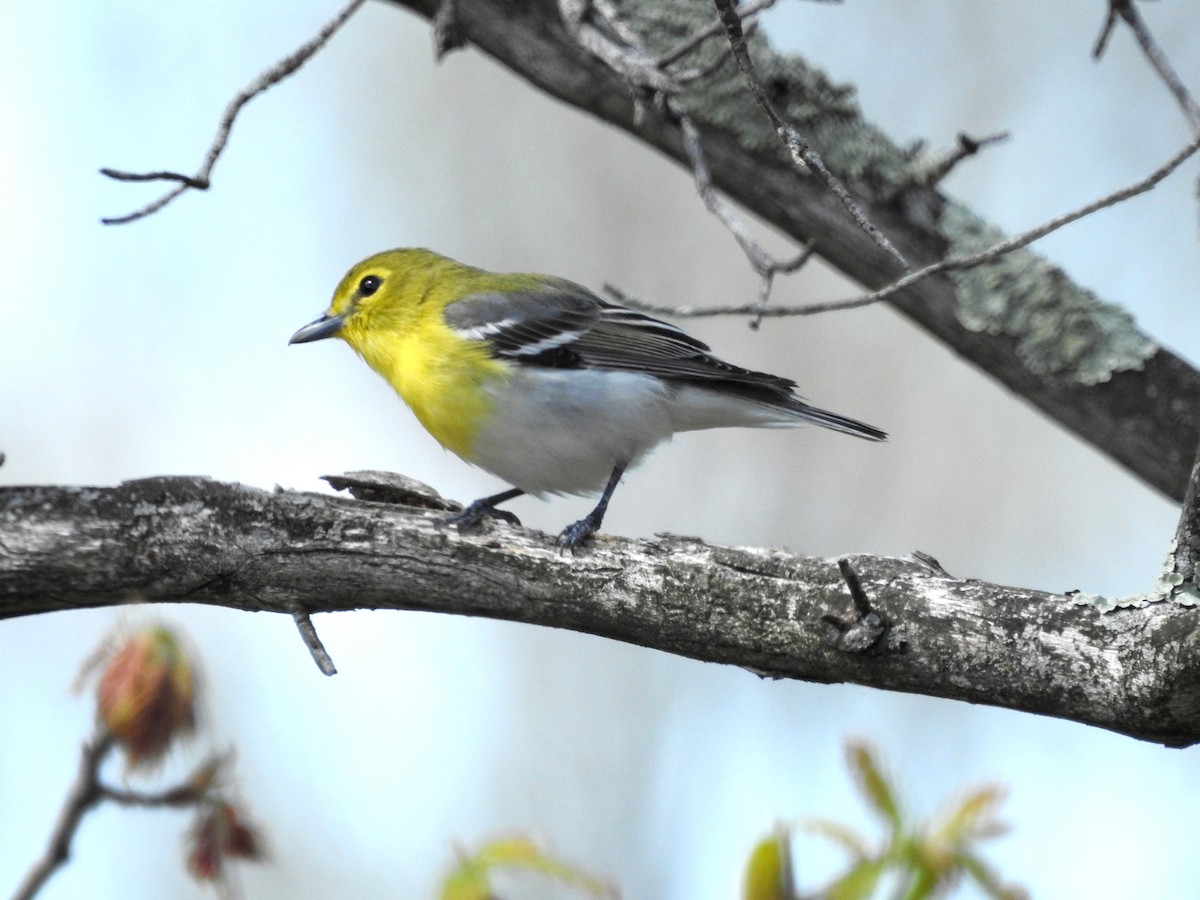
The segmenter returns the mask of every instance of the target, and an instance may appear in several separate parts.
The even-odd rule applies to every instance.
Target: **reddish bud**
[[[263,857],[261,841],[255,829],[243,821],[236,807],[222,799],[203,807],[190,833],[187,866],[193,877],[201,881],[214,881],[223,879],[225,861],[234,858],[257,860]]]
[[[195,725],[194,702],[195,682],[191,664],[174,634],[168,628],[157,626],[142,630],[122,642],[104,664],[97,691],[98,714],[108,731],[125,750],[129,767],[151,765],[161,759],[175,737],[192,732]]]

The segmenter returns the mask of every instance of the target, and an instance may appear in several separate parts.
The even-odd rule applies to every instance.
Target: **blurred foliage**
[[[73,840],[86,814],[106,801],[125,807],[191,810],[195,816],[184,842],[187,871],[197,881],[211,886],[221,898],[234,896],[229,863],[233,861],[262,861],[265,857],[263,831],[249,821],[243,805],[231,796],[233,752],[209,753],[183,781],[162,790],[148,791],[130,787],[130,782],[155,773],[169,752],[193,735],[197,725],[198,681],[196,660],[177,631],[163,624],[151,624],[130,630],[119,628],[107,636],[84,664],[75,684],[78,690],[95,678],[96,723],[93,735],[85,742],[74,784],[70,788],[44,853],[36,860],[12,896],[16,900],[32,900],[70,857]],[[119,787],[102,778],[102,767],[118,748],[125,756],[125,779]]]
[[[582,895],[609,898],[619,897],[619,893],[611,885],[549,855],[530,839],[522,837],[506,837],[487,843],[471,854],[460,852],[456,865],[444,878],[437,893],[438,900],[499,900],[492,888],[492,876],[498,870],[521,870],[539,874],[575,889]]]
[[[743,886],[743,900],[798,900],[794,885],[794,879],[791,867],[790,831],[786,826],[778,825],[773,832],[758,843],[752,851],[747,864]]]
[[[988,897],[998,900],[1019,900],[1028,896],[1022,888],[1004,884],[994,869],[979,856],[978,845],[1007,831],[995,817],[1004,796],[1003,788],[993,785],[980,786],[947,803],[926,822],[912,822],[897,796],[895,785],[880,766],[873,750],[864,742],[852,741],[847,746],[847,762],[865,803],[884,828],[884,838],[874,841],[839,823],[823,819],[805,820],[800,828],[836,843],[850,858],[849,868],[825,887],[809,894],[798,891],[791,868],[790,828],[781,825],[754,847],[747,863],[742,900],[800,900],[813,897],[822,900],[859,900],[884,896],[905,900],[918,900],[944,896],[967,879]]]

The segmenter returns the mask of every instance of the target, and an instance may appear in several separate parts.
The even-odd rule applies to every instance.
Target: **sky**
[[[428,246],[483,268],[542,271],[679,305],[745,302],[758,286],[734,241],[704,210],[686,173],[611,128],[535,92],[472,49],[434,65],[428,25],[400,8],[368,3],[316,59],[243,110],[209,192],[188,194],[149,220],[112,228],[98,223],[149,201],[156,188],[107,182],[98,168],[190,170],[200,162],[226,102],[261,71],[311,36],[335,10],[315,0],[259,3],[125,0],[104,4],[14,6],[0,35],[0,108],[4,331],[0,332],[0,484],[96,484],[175,473],[320,492],[319,475],[369,468],[398,470],[465,501],[505,487],[439,448],[385,385],[341,344],[287,345],[288,336],[323,310],[342,272],[365,255],[393,246]],[[160,778],[167,782],[208,746],[237,748],[238,794],[270,835],[271,861],[240,875],[246,897],[428,897],[455,848],[516,831],[535,835],[562,857],[619,882],[626,898],[733,898],[748,848],[776,822],[820,816],[871,829],[842,761],[847,738],[874,743],[918,816],[975,783],[1004,783],[1011,833],[986,848],[1001,873],[1041,897],[1195,897],[1191,851],[1200,797],[1196,750],[1171,751],[1072,723],[859,687],[782,682],[569,632],[431,614],[371,612],[316,617],[340,673],[319,675],[288,618],[174,605],[64,613],[0,622],[0,893],[10,889],[44,846],[92,720],[90,697],[69,691],[81,663],[110,630],[160,620],[181,629],[204,663],[205,723],[198,746],[171,759]],[[1027,587],[1121,595],[1149,587],[1175,528],[1175,507],[884,307],[749,328],[734,320],[685,323],[727,359],[797,379],[811,401],[889,430],[893,439],[878,447],[825,432],[723,431],[680,436],[631,473],[615,497],[604,529],[633,538],[667,530],[741,546],[780,546],[811,555],[933,553],[953,574]],[[860,0],[839,5],[786,1],[765,20],[771,40],[857,87],[865,114],[900,141],[950,147],[958,132],[1012,135],[952,172],[944,188],[1008,231],[1022,230],[1148,174],[1188,140],[1184,120],[1121,28],[1101,62],[1090,59],[1103,4]],[[1197,215],[1194,160],[1153,192],[1047,237],[1036,248],[1185,358],[1197,359]],[[104,810],[83,821],[71,863],[45,889],[44,898],[206,896],[180,872],[181,813]],[[1187,3],[1139,6],[1187,83],[1200,91],[1200,30]],[[825,268],[813,267],[776,285],[777,303],[831,300],[858,290]],[[553,532],[586,512],[588,500],[513,503],[525,524]],[[801,883],[812,888],[842,862],[828,847],[805,839],[795,849]],[[782,254],[793,245],[765,228],[761,239]],[[568,896],[523,884],[518,897]]]

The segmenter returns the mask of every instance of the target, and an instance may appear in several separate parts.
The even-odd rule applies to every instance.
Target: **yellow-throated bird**
[[[444,447],[514,486],[511,490],[477,500],[450,520],[463,527],[496,513],[496,505],[524,494],[587,494],[603,488],[593,512],[561,532],[559,543],[571,549],[588,539],[600,526],[612,494],[624,471],[674,432],[733,426],[790,426],[809,422],[869,440],[885,440],[886,433],[869,425],[807,404],[793,392],[794,381],[728,364],[712,354],[706,344],[670,324],[605,301],[583,287],[563,279],[535,274],[498,274],[467,266],[425,249],[396,249],[374,255],[352,268],[337,287],[327,313],[293,334],[290,344],[340,336],[397,391],[425,427]]]

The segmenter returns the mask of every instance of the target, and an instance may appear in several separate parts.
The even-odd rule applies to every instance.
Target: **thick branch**
[[[988,704],[1071,719],[1165,744],[1185,745],[1200,741],[1200,640],[1195,611],[1166,604],[1101,614],[1061,596],[952,578],[930,563],[855,555],[849,561],[886,636],[849,650],[824,615],[848,623],[862,619],[835,561],[791,555],[782,551],[717,547],[681,537],[639,542],[601,536],[594,549],[577,557],[560,554],[550,537],[499,523],[477,536],[442,526],[444,512],[179,477],[138,480],[113,488],[17,487],[0,489],[0,618],[134,601],[195,602],[287,614],[373,608],[424,610],[514,620],[596,634],[702,660],[745,666],[766,676],[853,683]]]
[[[1200,432],[1200,372],[1138,331],[1126,315],[1073,284],[1061,271],[1025,250],[969,274],[931,278],[911,286],[889,302],[948,345],[1163,493],[1178,500],[1183,498]],[[795,57],[782,58],[757,41],[752,48],[756,68],[785,119],[799,122],[830,170],[845,184],[869,217],[917,267],[954,255],[980,250],[1004,236],[915,175],[922,164],[864,120],[850,93]],[[847,215],[842,203],[816,178],[798,175],[757,109],[747,102],[739,75],[730,65],[689,84],[674,97],[698,129],[715,186],[801,242],[815,241],[815,252],[855,280],[875,290],[898,277],[897,265]],[[686,165],[687,159],[677,124],[665,110],[631,96],[628,83],[571,38],[551,0],[457,0],[455,18],[466,39],[554,96],[619,126]],[[622,5],[650,53],[664,54],[710,25],[705,5],[629,0]],[[393,0],[431,18],[438,11],[436,0]]]

